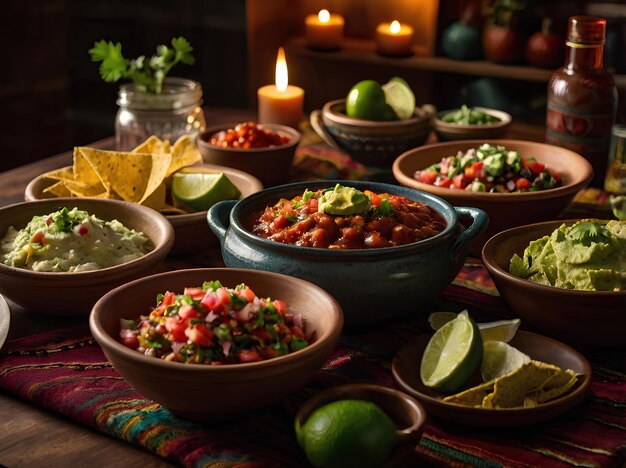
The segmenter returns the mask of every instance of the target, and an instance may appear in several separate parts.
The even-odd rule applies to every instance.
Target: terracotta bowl
[[[473,109],[495,117],[500,121],[489,124],[479,125],[461,125],[446,122],[440,119],[445,115],[456,110],[452,109],[438,112],[434,124],[434,129],[440,141],[462,140],[475,139],[488,139],[501,138],[506,132],[512,121],[512,116],[505,112],[495,109],[479,107],[474,107]]]
[[[138,391],[182,417],[199,420],[215,418],[222,419],[238,416],[278,401],[311,379],[324,360],[330,347],[342,332],[343,316],[340,307],[330,295],[314,284],[299,279],[268,272],[223,268],[174,271],[143,278],[116,288],[96,303],[90,317],[90,326],[93,335],[117,371]],[[294,353],[260,362],[220,366],[185,364],[149,357],[128,348],[118,341],[121,318],[133,318],[150,310],[157,294],[166,291],[181,291],[187,286],[196,286],[210,280],[220,280],[223,285],[232,287],[245,282],[260,296],[286,300],[294,313],[301,313],[306,330],[312,330],[316,339],[307,347]]]
[[[208,246],[217,244],[217,240],[206,224],[206,211],[193,213],[165,216],[175,229],[175,241],[170,253],[174,255],[181,255],[188,254],[202,250]],[[264,189],[262,183],[255,177],[250,174],[229,167],[207,164],[197,164],[188,167],[195,172],[216,173],[223,172],[233,183],[240,190],[242,198]],[[43,190],[56,182],[50,179],[46,179],[41,175],[31,181],[26,188],[24,196],[26,201],[56,198]]]
[[[263,127],[290,138],[289,142],[281,146],[249,149],[227,148],[214,145],[208,142],[213,135],[221,131],[236,127],[237,123],[232,123],[212,127],[205,130],[198,139],[198,148],[205,162],[230,167],[244,171],[255,176],[266,186],[271,186],[283,183],[287,180],[296,149],[301,139],[301,134],[296,130],[290,127],[274,124],[263,124]]]
[[[57,272],[38,272],[7,266],[0,262],[0,292],[10,300],[33,312],[52,315],[66,316],[71,315],[86,316],[95,302],[108,291],[120,285],[158,270],[172,246],[174,241],[174,230],[164,216],[153,210],[136,204],[112,200],[73,198],[56,198],[56,199],[33,201],[16,204],[0,208],[0,236],[3,238],[9,226],[21,229],[36,215],[46,215],[66,206],[69,209],[76,207],[105,220],[117,219],[127,227],[145,233],[155,248],[142,257],[120,265],[99,270],[69,273]]]
[[[405,153],[395,160],[393,167],[393,174],[400,184],[428,192],[443,198],[453,205],[478,207],[485,211],[489,217],[489,225],[485,233],[474,242],[473,249],[479,250],[491,236],[506,229],[525,224],[553,219],[562,212],[578,192],[589,184],[593,175],[592,167],[582,156],[569,150],[548,144],[516,140],[465,140],[428,145]],[[528,158],[532,157],[562,175],[564,186],[536,192],[516,193],[480,193],[434,186],[414,180],[414,173],[440,161],[445,157],[479,146],[484,143],[503,145],[508,149],[518,151],[522,157]]]
[[[222,201],[210,208],[206,219],[220,241],[224,263],[231,267],[266,270],[302,278],[322,287],[335,297],[342,306],[347,325],[382,322],[415,310],[415,305],[439,294],[454,278],[463,264],[469,244],[486,228],[487,218],[483,211],[474,208],[452,207],[442,199],[420,191],[389,184],[361,181],[335,181],[301,182],[270,188],[239,201]],[[332,249],[308,247],[277,242],[257,236],[249,229],[254,215],[266,207],[275,205],[281,198],[290,199],[307,189],[312,191],[333,187],[338,183],[358,189],[403,196],[428,205],[444,217],[447,227],[435,236],[405,245],[378,248],[348,249]]]
[[[295,424],[297,434],[308,418],[315,410],[329,403],[339,400],[352,399],[370,401],[379,406],[397,426],[396,436],[397,444],[391,457],[385,466],[391,467],[396,466],[411,455],[421,436],[427,417],[425,410],[419,402],[412,397],[398,390],[378,385],[357,383],[331,387],[314,396],[301,405],[296,415]]]
[[[339,99],[326,103],[321,111],[314,111],[311,116],[311,124],[318,134],[329,144],[346,152],[356,160],[367,166],[389,169],[394,159],[403,152],[421,145],[425,142],[432,128],[431,122],[436,110],[432,105],[425,105],[416,109],[415,116],[409,119],[392,121],[374,121],[361,119],[348,116],[345,112],[345,99]]]
[[[626,291],[611,292],[593,291],[577,291],[541,285],[509,274],[510,260],[514,253],[522,255],[529,242],[550,234],[563,223],[572,224],[578,220],[553,221],[523,226],[505,231],[493,237],[485,244],[482,254],[483,260],[501,295],[508,305],[524,322],[543,333],[572,343],[593,346],[626,348],[624,333],[626,329]]]

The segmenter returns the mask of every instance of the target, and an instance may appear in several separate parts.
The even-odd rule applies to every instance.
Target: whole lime
[[[304,450],[310,462],[316,467],[346,467],[350,466],[367,467],[381,466],[390,456],[396,441],[396,425],[379,406],[371,402],[362,400],[339,400],[327,404],[315,410],[308,418],[302,427],[296,424],[296,432],[299,444]]]
[[[349,92],[346,99],[346,112],[348,116],[369,120],[384,120],[386,115],[385,111],[386,105],[385,94],[380,84],[373,80],[363,80],[354,85]]]

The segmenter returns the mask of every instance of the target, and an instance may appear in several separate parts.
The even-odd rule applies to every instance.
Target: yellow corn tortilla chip
[[[161,154],[139,153],[127,153],[82,147],[80,153],[93,169],[104,187],[108,191],[114,190],[123,200],[140,203],[153,193],[164,180],[171,161],[171,155],[166,153]]]
[[[60,181],[67,180],[71,180],[71,181],[75,180],[74,177],[73,167],[67,167],[48,172],[43,175],[44,178],[56,180]]]
[[[63,182],[65,186],[74,196],[81,197],[91,197],[108,198],[105,195],[110,192],[99,182],[92,185],[79,182],[75,181],[65,180]]]
[[[189,135],[183,135],[174,144],[171,151],[172,159],[171,164],[167,172],[167,176],[169,176],[180,169],[195,163],[202,162],[202,157],[193,140]]]
[[[560,373],[565,373],[562,369],[552,365],[533,360],[529,363],[525,364],[519,368],[495,380],[493,392],[484,398],[482,406],[488,408],[507,408],[523,406],[524,398],[531,392],[541,387],[547,380]]]
[[[537,403],[542,403],[557,398],[557,397],[566,393],[574,386],[579,376],[573,371],[568,369],[561,374],[559,374],[551,378],[539,389],[529,393],[526,397],[524,404],[526,404],[526,399],[533,401]],[[559,381],[559,385],[555,384]]]
[[[49,193],[57,197],[68,197],[72,196],[72,194],[63,181],[59,181],[43,190],[44,193]]]
[[[152,135],[148,139],[138,146],[130,152],[137,153],[171,153],[171,145],[169,140],[160,140],[157,136]]]
[[[146,206],[158,211],[161,211],[166,205],[165,201],[166,197],[166,188],[165,183],[161,183],[150,195],[141,202],[142,205]]]
[[[83,153],[83,149],[92,150],[91,148],[79,147],[75,147],[73,155],[73,170],[74,180],[90,185],[96,185],[102,182],[100,178]]]
[[[159,211],[164,215],[177,215],[188,214],[188,212],[179,208],[173,206],[168,204],[164,204],[164,205]]]
[[[465,406],[481,407],[484,398],[493,392],[494,386],[494,381],[491,381],[471,388],[456,394],[445,397],[443,401],[457,404]]]

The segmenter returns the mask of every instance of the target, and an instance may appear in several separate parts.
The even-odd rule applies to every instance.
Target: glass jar
[[[172,144],[182,135],[188,134],[195,138],[204,130],[206,124],[202,107],[202,88],[199,83],[188,79],[169,77],[164,80],[163,91],[159,94],[136,91],[134,84],[128,84],[120,86],[117,102],[119,109],[116,116],[115,127],[115,139],[117,149],[123,151],[132,149],[140,144],[152,135],[169,140]]]
[[[626,125],[615,125],[612,130],[612,134],[607,171],[604,186],[605,190],[613,194],[626,195]]]

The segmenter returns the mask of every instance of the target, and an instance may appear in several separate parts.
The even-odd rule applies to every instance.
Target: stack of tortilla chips
[[[118,199],[145,205],[160,211],[173,212],[177,210],[166,203],[166,179],[181,168],[202,161],[201,155],[190,137],[186,135],[178,139],[172,146],[168,140],[162,141],[154,135],[130,152],[123,152],[103,150],[86,147],[75,147],[73,157],[73,166],[46,173],[44,177],[58,181],[43,191],[61,197],[75,196],[80,197],[103,198]]]
[[[571,370],[563,370],[556,366],[532,360],[515,370],[493,380],[454,395],[446,397],[443,401],[469,406],[497,409],[502,408],[534,407],[541,403],[551,400],[569,391],[577,381],[577,374]]]

